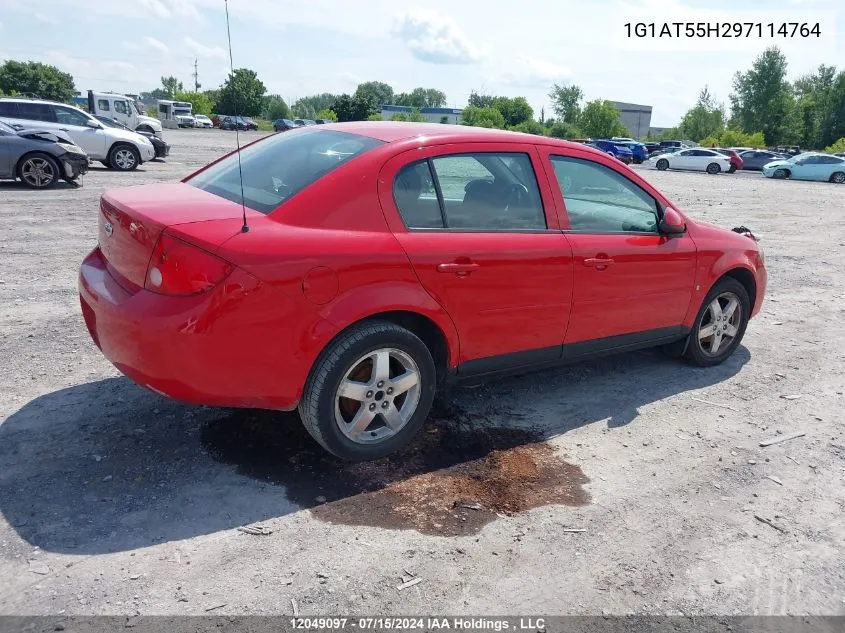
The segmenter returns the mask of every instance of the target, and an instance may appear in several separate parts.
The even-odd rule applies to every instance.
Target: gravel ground
[[[231,132],[169,131],[173,156],[125,175],[94,168],[81,187],[35,192],[0,182],[0,357],[0,614],[267,614],[292,613],[294,600],[300,614],[529,613],[845,614],[845,439],[842,426],[845,269],[845,186],[765,180],[757,174],[717,175],[643,170],[644,175],[693,216],[729,227],[744,223],[761,235],[771,279],[767,299],[736,355],[717,369],[696,369],[647,351],[457,390],[437,406],[432,422],[406,459],[353,467],[338,464],[316,449],[293,415],[224,411],[177,404],[140,389],[119,375],[91,343],[81,318],[76,290],[77,265],[95,243],[97,199],[105,187],[178,179],[234,145]],[[806,436],[763,449],[760,440],[800,431]],[[461,478],[481,487],[443,487]],[[423,581],[401,591],[396,587],[414,577]],[[259,524],[268,535],[238,530]]]

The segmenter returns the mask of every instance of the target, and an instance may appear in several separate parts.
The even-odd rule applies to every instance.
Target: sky
[[[727,107],[734,72],[748,69],[758,53],[776,43],[788,58],[790,79],[810,72],[821,63],[845,66],[845,2],[838,0],[394,0],[229,0],[234,66],[254,68],[271,93],[278,93],[289,102],[316,92],[353,93],[358,82],[377,80],[391,84],[397,93],[419,86],[437,88],[446,93],[449,107],[463,107],[472,90],[486,94],[527,97],[538,118],[542,107],[547,117],[553,115],[548,94],[552,82],[580,85],[587,100],[597,98],[653,105],[652,126],[675,126],[705,85]],[[38,0],[0,0],[0,58],[48,62],[73,75],[78,89],[137,93],[159,87],[161,75],[176,75],[187,87],[192,84],[195,58],[203,90],[218,87],[226,78],[229,66],[224,0]],[[803,22],[820,24],[821,37],[684,38],[628,38],[625,23],[704,22]]]

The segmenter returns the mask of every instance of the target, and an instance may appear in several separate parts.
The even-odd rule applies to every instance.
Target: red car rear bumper
[[[207,293],[186,297],[167,297],[141,289],[126,290],[129,284],[111,273],[100,249],[96,247],[82,263],[79,278],[80,301],[86,325],[94,341],[109,361],[130,379],[142,386],[179,401],[213,406],[248,407],[287,410],[296,408],[311,362],[305,354],[295,354],[295,316],[291,314],[292,302],[240,269],[236,269],[228,278]]]

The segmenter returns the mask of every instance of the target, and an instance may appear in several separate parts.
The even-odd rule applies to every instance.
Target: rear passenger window
[[[394,187],[394,195],[404,222],[410,228],[441,228],[474,231],[507,231],[542,230],[547,228],[537,180],[529,156],[521,153],[477,153],[436,157],[429,160],[407,166],[398,174]],[[427,178],[431,180],[433,186],[425,190]]]
[[[17,116],[24,119],[48,122],[56,122],[53,106],[47,104],[39,103],[20,102],[18,105],[18,112]]]
[[[592,233],[657,232],[657,208],[655,199],[638,186],[612,169],[591,161],[567,157],[553,156],[551,160],[564,200],[571,231]]]
[[[18,113],[17,104],[13,102],[4,101],[0,103],[0,116],[13,117],[18,117]]]

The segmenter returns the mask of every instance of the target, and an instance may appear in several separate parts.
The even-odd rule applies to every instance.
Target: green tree
[[[403,112],[396,112],[391,116],[390,121],[405,122],[409,121],[408,113]]]
[[[329,121],[338,122],[338,116],[333,110],[326,108],[316,113],[315,118]]]
[[[162,88],[157,88],[153,90],[146,92],[142,92],[138,95],[142,101],[165,100],[171,99],[172,97],[167,91]]]
[[[176,94],[179,92],[184,92],[184,87],[181,81],[179,81],[176,77],[171,76],[167,77],[161,77],[161,81],[164,92],[168,95],[166,99],[175,99]]]
[[[367,120],[370,115],[374,113],[375,109],[371,102],[364,98],[351,96],[347,94],[343,94],[336,98],[330,109],[337,114],[337,120],[341,122]]]
[[[507,97],[497,97],[494,101],[492,106],[501,112],[508,126],[515,126],[532,119],[533,115],[533,110],[524,97],[509,98]]]
[[[707,86],[705,86],[700,93],[696,105],[685,114],[679,127],[681,137],[697,141],[709,136],[719,137],[725,127],[725,116],[723,106],[715,101]]]
[[[820,126],[820,142],[819,146],[835,142],[835,140],[845,137],[845,72],[839,72],[831,86],[828,98],[829,104],[823,117]]]
[[[497,109],[493,107],[479,108],[469,106],[463,110],[461,124],[464,125],[478,127],[504,129],[506,124],[502,113]]]
[[[472,107],[481,108],[492,107],[496,98],[490,95],[483,95],[473,91],[470,95],[468,101],[468,106]]]
[[[289,119],[294,118],[291,109],[279,94],[265,96],[263,100],[263,117],[271,121],[279,119]]]
[[[562,121],[554,121],[547,127],[548,135],[555,138],[568,139],[585,137],[583,133],[576,125]]]
[[[367,117],[367,121],[382,121],[383,119],[380,113],[373,113]]]
[[[30,94],[46,99],[62,102],[69,102],[77,92],[71,75],[61,71],[56,67],[38,62],[24,62],[9,60],[0,66],[0,90],[7,94]]]
[[[747,133],[743,131],[729,128],[721,134],[719,141],[718,146],[725,147],[746,147],[761,148],[766,147],[766,141],[762,132]]]
[[[757,57],[748,71],[735,73],[733,84],[734,91],[731,95],[732,123],[744,131],[762,130],[767,144],[776,145],[783,142],[788,134],[787,126],[791,121],[791,114],[794,102],[792,88],[786,78],[787,62],[782,52],[776,46],[767,49]]]
[[[449,117],[444,115],[440,117],[440,123],[443,124],[448,124],[449,122]]]
[[[324,109],[331,109],[335,101],[340,95],[329,93],[321,93],[315,95],[299,98],[292,106],[293,112],[297,117],[304,118],[317,118],[316,113]]]
[[[394,97],[394,92],[392,87],[384,82],[374,81],[368,81],[358,85],[356,90],[353,96],[364,99],[370,102],[373,108],[378,108],[383,105],[388,104],[392,104]]]
[[[544,135],[545,129],[543,125],[537,121],[532,119],[528,119],[514,126],[507,128],[513,131],[521,132],[538,135]]]
[[[436,107],[443,107],[446,103],[446,95],[441,91],[436,89],[419,87],[414,89],[409,93],[401,93],[395,96],[394,100],[396,105],[408,106],[413,108]]]
[[[845,152],[845,137],[840,138],[832,144],[824,149],[825,152],[833,154],[837,153],[841,153]]]
[[[583,92],[579,86],[575,85],[561,85],[554,83],[548,96],[552,101],[554,110],[559,119],[565,122],[572,123],[576,123],[580,115],[580,104],[583,98]]]
[[[221,88],[217,108],[219,113],[232,115],[259,116],[263,108],[263,98],[266,92],[266,87],[258,78],[256,72],[247,68],[235,69],[234,74],[230,74],[226,81]]]
[[[207,116],[211,116],[213,109],[213,105],[210,99],[202,92],[181,92],[177,92],[174,100],[188,102],[192,104],[192,110],[194,114],[203,114]]]
[[[578,125],[585,134],[592,138],[610,138],[615,135],[620,136],[626,136],[630,133],[621,122],[619,110],[608,100],[593,100],[586,104],[578,119]]]

